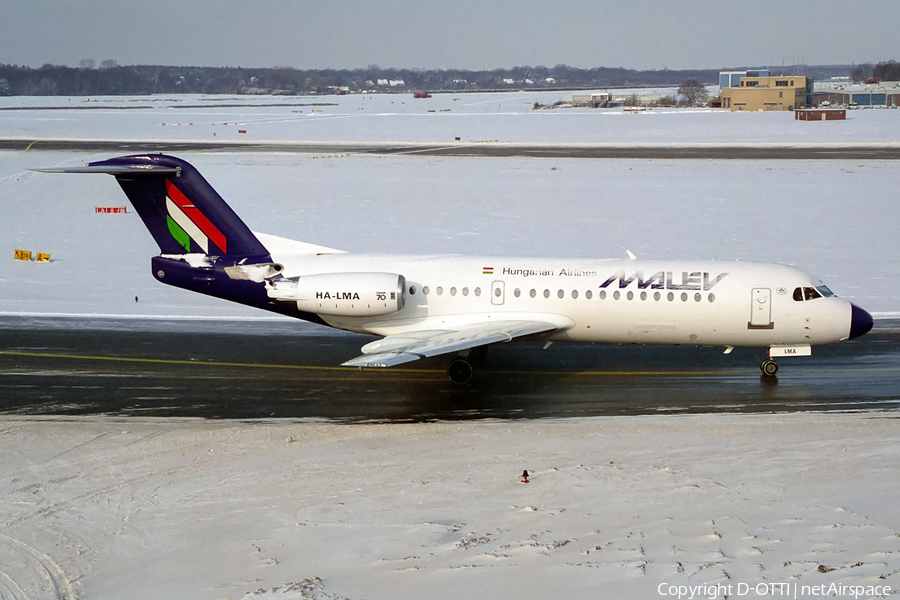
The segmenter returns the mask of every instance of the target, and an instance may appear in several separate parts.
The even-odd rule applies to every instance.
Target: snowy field
[[[900,586],[900,521],[896,509],[900,425],[890,414],[827,414],[588,418],[568,420],[372,425],[271,421],[247,423],[160,419],[2,417],[0,425],[0,600],[28,598],[369,599],[426,598],[671,598],[684,586],[732,585],[727,597],[881,598]],[[722,161],[457,158],[357,155],[326,158],[287,153],[188,152],[179,155],[194,163],[252,229],[352,251],[594,257],[625,256],[772,261],[798,265],[877,316],[900,316],[900,250],[897,243],[897,161]],[[851,111],[847,122],[797,123],[789,113],[732,113],[721,111],[533,111],[529,102],[553,103],[560,95],[516,93],[465,95],[288,98],[202,97],[0,99],[0,121],[0,137],[193,140],[478,141],[659,143],[900,144],[900,110]],[[94,206],[128,204],[111,176],[31,174],[30,168],[81,165],[110,155],[6,150],[0,160],[0,314],[112,315],[143,320],[184,318],[253,319],[264,314],[155,283],[148,262],[158,250],[135,214],[95,215]],[[15,248],[51,254],[51,263],[14,261]],[[695,597],[723,598],[722,589],[694,588]],[[309,326],[285,319],[285,327],[302,333]],[[523,468],[534,474],[531,484],[517,483]]]
[[[515,92],[471,94],[436,94],[430,99],[415,99],[409,94],[280,97],[200,96],[0,98],[0,137],[32,141],[51,138],[76,139],[119,139],[268,142],[288,141],[375,142],[454,142],[458,136],[461,143],[521,143],[712,144],[899,144],[900,110],[849,110],[847,120],[819,123],[795,121],[793,112],[737,113],[715,109],[654,109],[638,113],[626,112],[622,108],[533,110],[534,101],[546,105],[562,100],[563,92]]]
[[[628,249],[643,258],[688,258],[771,261],[796,265],[821,277],[833,290],[879,316],[900,313],[900,251],[895,239],[898,219],[896,184],[900,170],[896,161],[706,161],[459,158],[357,155],[320,159],[289,153],[187,153],[179,154],[194,163],[253,230],[357,252],[420,253],[456,253],[523,256],[624,257]],[[95,214],[93,207],[128,204],[112,176],[30,174],[28,168],[84,164],[109,155],[38,152],[0,152],[0,238],[5,259],[0,262],[0,313],[27,312],[84,314],[261,316],[265,313],[159,285],[149,272],[149,259],[159,251],[136,214]],[[52,262],[39,264],[12,260],[15,248],[51,254]]]
[[[620,417],[570,420],[367,425],[348,426],[311,422],[207,422],[161,419],[3,419],[0,430],[3,481],[0,493],[0,598],[171,598],[252,600],[473,598],[676,599],[679,586],[693,586],[696,598],[878,598],[900,587],[900,522],[895,505],[900,489],[896,463],[900,434],[897,420],[886,415],[792,415],[735,415]],[[532,475],[529,485],[517,481],[524,468]]]

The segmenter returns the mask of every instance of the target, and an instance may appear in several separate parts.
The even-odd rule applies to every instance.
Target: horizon
[[[255,69],[276,70],[281,69],[303,71],[359,71],[372,70],[420,72],[439,71],[449,72],[456,71],[486,72],[497,71],[508,71],[522,69],[547,69],[566,68],[579,71],[588,71],[599,69],[620,70],[641,72],[726,71],[818,68],[834,68],[853,67],[865,64],[873,66],[897,60],[888,58],[864,63],[804,63],[762,66],[757,64],[715,67],[653,68],[644,69],[619,66],[599,65],[581,67],[560,63],[552,65],[536,64],[521,64],[473,69],[458,67],[428,68],[401,66],[387,66],[375,64],[350,67],[301,67],[290,65],[275,65],[271,66],[257,65],[225,64],[220,65],[185,63],[181,64],[148,62],[140,63],[122,63],[112,58],[117,63],[112,67],[99,66],[100,61],[92,57],[84,57],[97,63],[90,67],[83,67],[78,64],[62,63],[44,63],[38,66],[15,63],[0,63],[4,66],[37,70],[48,67],[96,70],[102,70],[106,68],[129,67],[205,68],[214,69]]]

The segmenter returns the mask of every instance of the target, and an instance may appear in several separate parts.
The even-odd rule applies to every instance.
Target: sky
[[[894,34],[900,18],[900,3],[895,0],[756,0],[740,3],[717,0],[571,0],[565,3],[531,0],[248,0],[0,0],[0,63],[38,67],[46,63],[76,66],[82,59],[115,60],[121,65],[144,64],[263,67],[288,66],[303,69],[380,67],[483,70],[521,66],[623,67],[637,69],[668,69],[758,67],[804,64],[876,63],[899,58]]]

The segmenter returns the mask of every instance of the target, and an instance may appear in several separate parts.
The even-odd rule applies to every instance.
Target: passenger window
[[[618,290],[613,292],[613,297],[615,300],[619,300],[620,298],[620,293]]]
[[[428,286],[424,286],[422,290],[423,292],[423,294],[427,295],[430,293],[430,289]]]
[[[436,288],[436,292],[438,296],[442,295],[443,291],[443,289],[440,285]]]
[[[416,288],[414,286],[410,286],[409,291],[410,295],[415,295],[416,292]]]
[[[462,290],[462,295],[464,296],[468,296],[469,293],[469,289],[466,287],[465,286]]]
[[[517,298],[519,298],[521,294],[521,292],[519,288],[516,288],[514,291],[514,296]]]
[[[560,289],[557,294],[560,299],[564,298],[565,294],[564,290]]]
[[[607,295],[605,290],[601,290],[599,293],[599,297],[601,300],[605,300]]]
[[[630,292],[627,292],[626,296],[629,301],[634,299],[634,294],[632,291],[628,291]]]
[[[476,287],[474,290],[474,294],[476,297],[480,297],[481,293],[481,291],[480,287]]]
[[[457,292],[457,288],[455,287],[451,287],[450,290],[450,294],[451,296],[455,296]]]
[[[536,291],[535,289],[531,289],[529,293],[529,295],[531,298],[535,298],[536,296]]]
[[[549,289],[545,289],[543,293],[544,298],[549,298],[550,296],[550,291]]]
[[[592,292],[591,290],[587,290],[585,293],[585,298],[589,300],[592,298]]]
[[[648,296],[646,291],[642,291],[640,295],[640,299],[643,301],[645,301],[646,300]]]

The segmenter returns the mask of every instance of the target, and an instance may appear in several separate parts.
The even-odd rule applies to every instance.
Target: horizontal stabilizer
[[[46,173],[78,173],[119,175],[128,174],[132,175],[139,174],[159,175],[160,174],[175,174],[176,176],[180,173],[181,169],[176,167],[149,164],[151,165],[104,165],[75,167],[32,169],[32,171]]]

